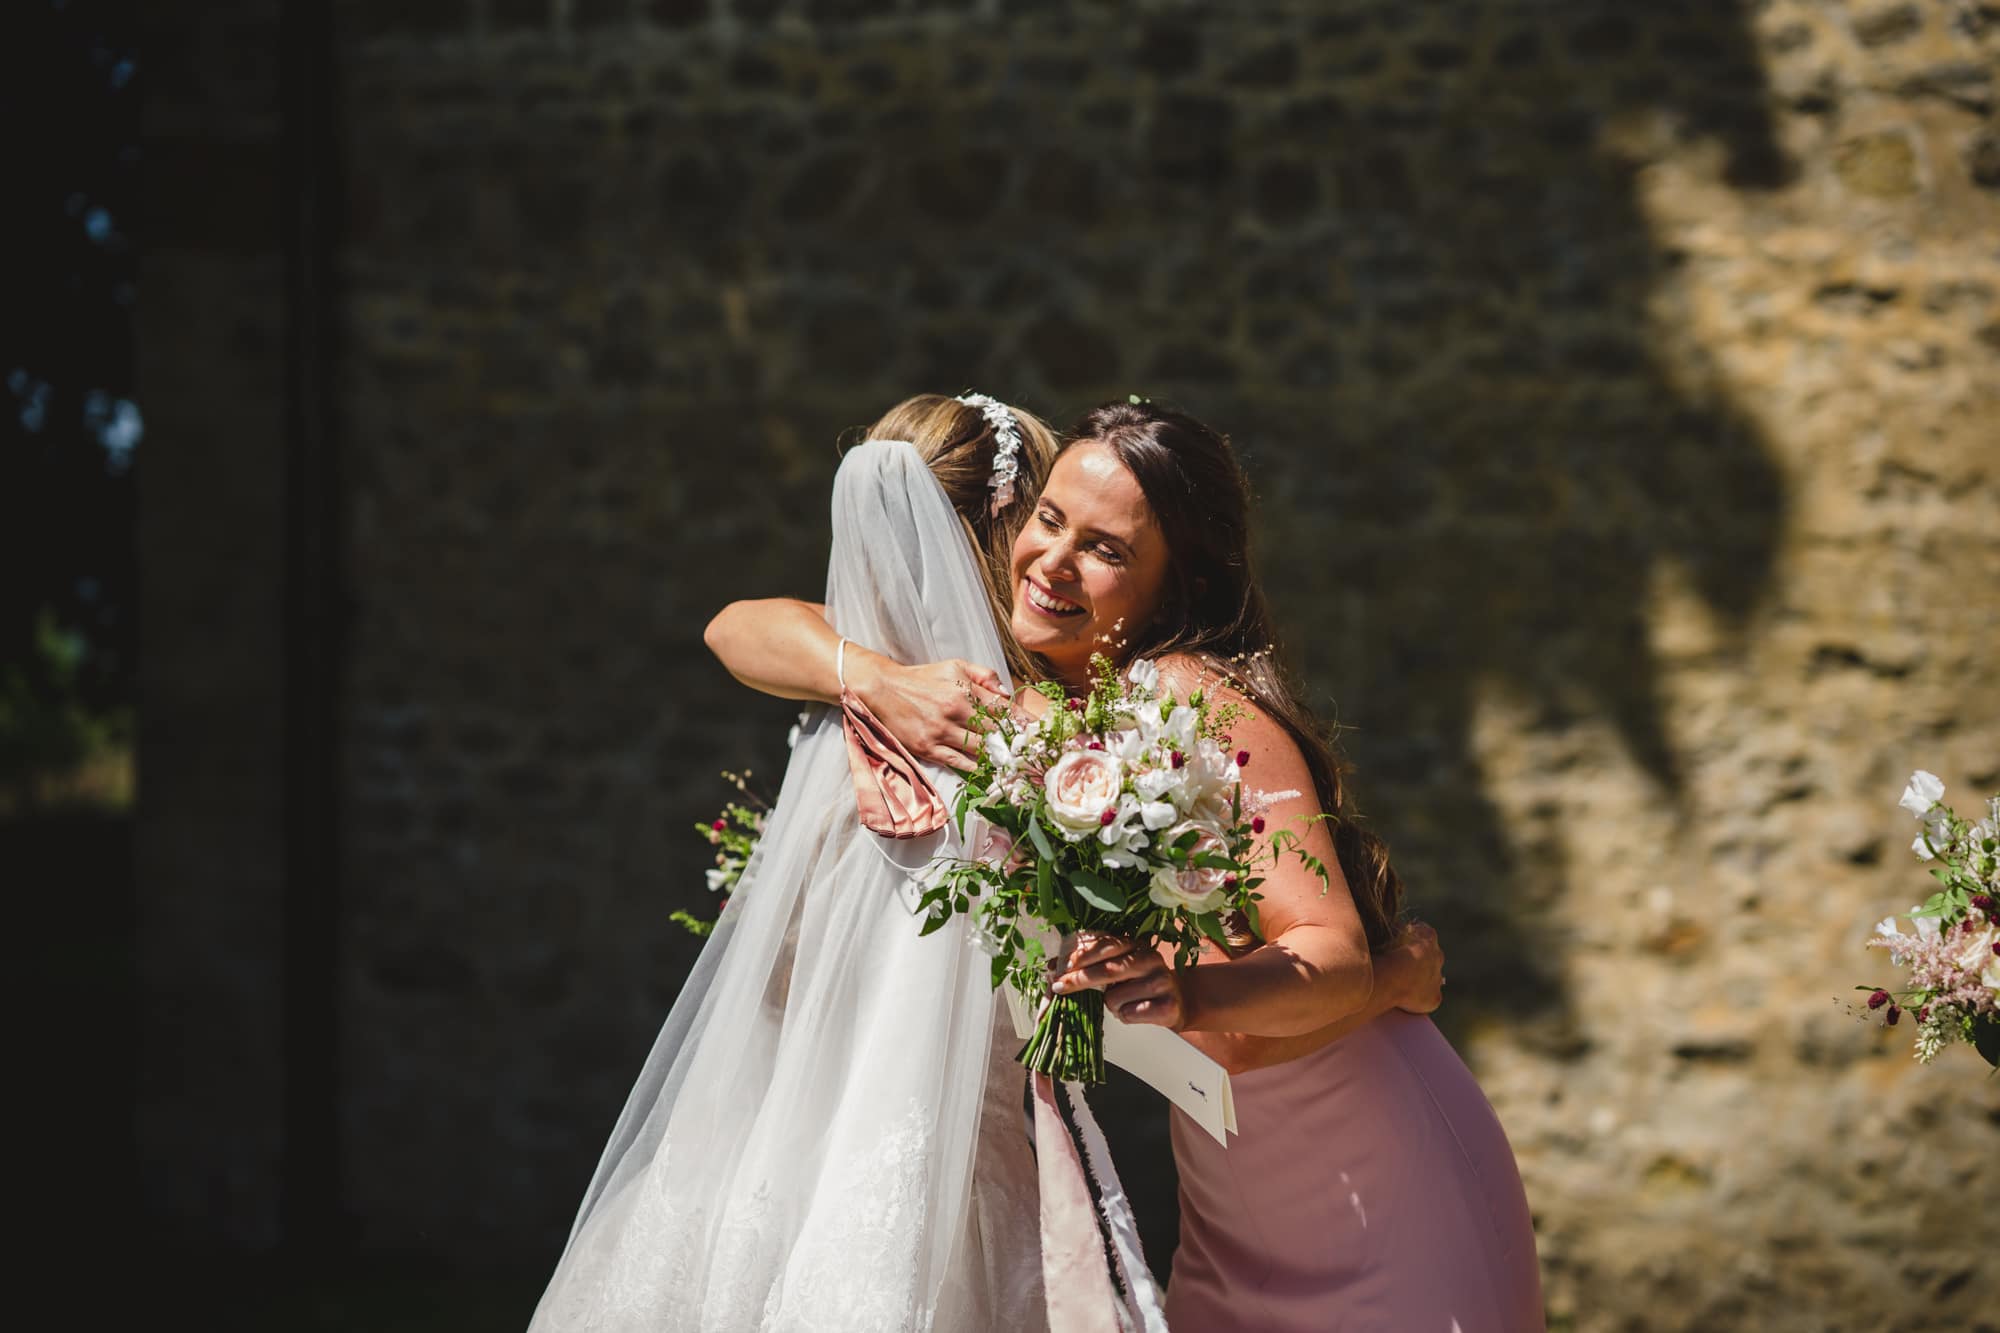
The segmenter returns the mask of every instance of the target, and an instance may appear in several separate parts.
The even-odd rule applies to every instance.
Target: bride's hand
[[[1177,1030],[1186,1023],[1185,998],[1178,974],[1158,951],[1125,937],[1082,932],[1072,941],[1066,939],[1059,958],[1063,967],[1051,984],[1057,994],[1086,989],[1103,989],[1107,1010],[1126,1023],[1159,1025]]]
[[[1006,706],[1007,696],[1000,692],[1001,679],[986,667],[956,659],[909,667],[873,652],[858,656],[849,648],[848,684],[893,736],[918,760],[969,772],[981,737],[972,716],[975,702],[995,709]]]

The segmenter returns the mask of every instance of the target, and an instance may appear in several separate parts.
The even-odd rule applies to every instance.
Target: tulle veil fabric
[[[860,829],[838,711],[824,708],[803,727],[760,844],[665,1023],[611,1136],[530,1333],[794,1330],[967,1333],[1043,1327],[1034,1162],[1022,1133],[1022,1079],[989,982],[989,960],[971,942],[967,916],[919,939],[910,874],[935,856],[964,854],[953,829],[896,843]],[[961,658],[1007,673],[971,544],[948,500],[912,445],[873,440],[848,451],[835,474],[826,613],[840,634],[905,662]],[[956,793],[951,774],[927,769],[947,802]]]

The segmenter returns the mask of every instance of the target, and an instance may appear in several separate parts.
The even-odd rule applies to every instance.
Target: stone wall
[[[1023,0],[410,0],[341,6],[345,193],[341,407],[355,620],[346,686],[344,1087],[348,1202],[376,1248],[550,1263],[612,1117],[693,952],[664,914],[697,898],[703,848],[686,829],[721,799],[720,767],[777,765],[788,709],[744,696],[703,654],[701,626],[730,597],[818,588],[836,439],[906,392],[979,387],[1062,418],[1127,391],[1181,404],[1235,435],[1262,494],[1263,561],[1297,659],[1348,735],[1362,799],[1401,857],[1417,913],[1441,924],[1452,966],[1446,1023],[1509,1127],[1534,1204],[1552,1319],[1571,1329],[1994,1328],[2000,1276],[1959,1233],[1995,1188],[2000,1099],[1968,1052],[1925,1070],[1841,1006],[1879,968],[1859,946],[1873,920],[1920,892],[1896,795],[1909,768],[1932,767],[1961,799],[2000,786],[2000,142],[1992,88],[2000,13],[1984,4],[1502,2],[1053,5]],[[1155,1106],[1126,1096],[1127,1131],[1159,1268],[1171,1228]]]

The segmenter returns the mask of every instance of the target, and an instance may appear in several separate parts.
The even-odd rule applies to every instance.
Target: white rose
[[[2000,930],[1987,923],[1983,928],[1964,932],[1956,946],[1954,961],[1960,970],[1969,975],[1979,975],[2000,959],[1992,950],[1996,940],[2000,940]]]
[[[1148,897],[1160,907],[1204,913],[1216,910],[1226,901],[1225,880],[1229,872],[1219,868],[1190,865],[1178,866],[1168,864],[1155,867]],[[1198,836],[1189,857],[1202,854],[1226,854],[1227,848],[1217,831],[1207,826],[1189,822],[1178,825],[1161,836],[1162,846],[1174,846],[1191,829]]]
[[[1203,739],[1192,747],[1192,752],[1186,756],[1186,779],[1181,791],[1183,808],[1188,808],[1205,799],[1219,795],[1226,797],[1240,781],[1241,771],[1233,757],[1212,740]]]
[[[1935,775],[1923,770],[1917,770],[1912,775],[1899,802],[1900,806],[1921,819],[1941,799],[1945,791],[1944,784]]]
[[[1099,831],[1104,827],[1106,811],[1116,813],[1124,774],[1121,762],[1108,752],[1080,749],[1067,754],[1048,770],[1044,782],[1047,808],[1052,820],[1072,838]]]

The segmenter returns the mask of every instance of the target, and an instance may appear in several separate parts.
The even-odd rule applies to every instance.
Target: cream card
[[[1237,1128],[1229,1077],[1221,1065],[1170,1030],[1152,1025],[1130,1025],[1107,1014],[1104,1039],[1106,1060],[1134,1075],[1163,1095],[1223,1145]],[[1024,1041],[1033,1031],[1036,1015],[1027,1001],[1011,984],[1004,988],[1016,1036]]]

